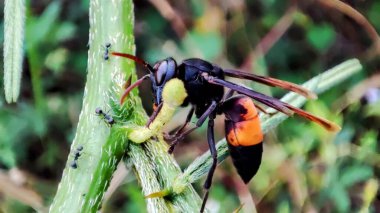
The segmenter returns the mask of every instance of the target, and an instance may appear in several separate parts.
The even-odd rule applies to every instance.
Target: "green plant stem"
[[[110,99],[121,94],[125,77],[124,73],[134,73],[134,68],[133,63],[127,61],[113,60],[105,61],[103,57],[105,51],[104,47],[107,42],[124,49],[123,51],[133,53],[135,48],[133,34],[133,23],[134,19],[132,2],[119,0],[113,1],[92,0],[90,3],[90,26],[88,60],[88,69],[87,80],[84,93],[83,106],[80,116],[76,134],[71,149],[71,153],[68,158],[59,187],[53,202],[50,208],[50,212],[84,212],[96,212],[101,203],[103,195],[107,187],[116,164],[121,160],[120,149],[124,152],[124,150],[128,141],[109,133],[112,132],[117,135],[118,131],[114,130],[110,131],[110,128],[95,115],[95,108],[100,107],[107,111],[109,108]],[[70,165],[73,161],[73,152],[80,146],[84,146],[78,161],[77,159],[78,169],[71,168]]]
[[[143,193],[146,195],[160,191],[171,186],[175,177],[181,174],[181,170],[173,158],[167,154],[168,146],[162,141],[151,141],[140,145],[130,143],[130,151],[129,153],[130,157],[129,161],[133,163],[136,173],[143,189]],[[147,198],[147,208],[149,212],[166,212],[174,210],[177,212],[198,212],[201,204],[201,200],[192,187],[189,185],[184,188],[184,192],[177,196],[173,196],[171,201],[160,198]]]
[[[362,69],[360,62],[356,59],[350,59],[332,68],[304,83],[303,86],[319,94],[339,84]],[[172,187],[175,192],[177,188],[181,188],[185,185],[191,184],[206,175],[212,163],[212,159],[209,151],[197,158],[192,164],[190,164],[183,174],[178,177]],[[264,133],[266,133],[277,126],[287,118],[289,117],[281,113],[277,113],[272,116],[261,114],[260,119],[262,122],[262,129]],[[281,100],[297,107],[301,106],[307,101],[304,97],[292,92],[290,92],[284,96]],[[217,143],[218,161],[220,164],[229,154],[227,144],[225,138]]]
[[[35,103],[36,110],[39,114],[40,116],[44,116],[44,115],[46,111],[46,101],[44,95],[42,82],[41,75],[42,66],[41,63],[41,57],[39,52],[38,52],[36,47],[30,47],[26,49],[26,53],[29,59],[29,67],[31,75],[31,79],[32,85],[33,95]]]
[[[113,1],[91,0],[90,5],[90,28],[88,60],[88,72],[82,109],[75,138],[70,153],[74,153],[79,146],[84,146],[80,156],[77,161],[78,169],[70,168],[74,154],[69,156],[57,193],[50,208],[50,212],[96,212],[101,206],[103,196],[108,187],[113,173],[121,159],[125,157],[126,161],[131,162],[143,189],[144,195],[157,192],[171,185],[173,178],[179,175],[181,171],[173,158],[166,153],[167,147],[163,140],[151,141],[141,144],[133,144],[127,140],[127,134],[133,127],[144,125],[147,119],[136,90],[131,93],[125,104],[121,108],[118,102],[124,86],[125,77],[134,74],[134,63],[129,60],[119,59],[111,57],[108,61],[104,60],[105,47],[106,43],[111,43],[111,50],[115,50],[134,54],[133,24],[134,20],[132,0],[117,0]],[[195,212],[199,210],[200,199],[190,185],[185,187],[184,194],[176,197],[170,202],[162,198],[147,199],[147,208],[149,212],[167,212],[173,210],[183,212],[188,211]],[[106,111],[111,108],[116,122],[111,129],[95,115],[95,110],[99,106]]]
[[[22,65],[23,57],[24,30],[25,18],[25,0],[5,0],[4,15],[4,82],[5,98],[8,103],[15,102],[17,101],[19,95],[21,84]]]

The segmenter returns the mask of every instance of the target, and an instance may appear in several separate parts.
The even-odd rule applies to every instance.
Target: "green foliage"
[[[127,212],[140,212],[142,213],[147,212],[145,204],[145,199],[142,195],[141,192],[141,188],[134,184],[130,184],[123,189],[125,189],[124,191],[127,196],[128,196],[129,200],[129,202],[125,204],[124,211]]]
[[[27,47],[29,49],[37,48],[41,42],[45,42],[50,39],[55,42],[60,42],[56,38],[52,36],[52,32],[57,26],[56,24],[61,8],[60,2],[54,1],[49,5],[39,17],[33,17],[29,18],[26,25],[26,29]],[[34,29],[39,29],[38,31]]]
[[[372,23],[377,23],[380,19],[380,15],[378,11],[380,11],[380,2],[374,1],[373,1],[371,6],[369,8],[368,14],[368,18],[371,22]],[[377,25],[374,26],[376,27],[378,31],[380,27]]]
[[[183,44],[185,48],[185,51],[190,52],[198,52],[201,54],[200,57],[205,58],[212,60],[216,58],[220,53],[222,49],[222,40],[221,36],[217,33],[203,32],[193,31],[195,32],[189,32],[186,36],[183,41]],[[199,51],[194,51],[197,50]]]
[[[335,32],[333,28],[331,26],[327,25],[320,25],[322,26],[317,26],[313,27],[308,31],[307,38],[311,45],[319,51],[327,51],[328,49],[334,41],[335,39]]]

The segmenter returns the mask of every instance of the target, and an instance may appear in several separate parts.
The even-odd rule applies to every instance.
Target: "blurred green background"
[[[299,117],[288,119],[275,130],[266,135],[263,162],[258,173],[246,188],[235,171],[229,159],[219,166],[216,172],[208,204],[215,212],[232,212],[244,202],[243,211],[253,212],[252,198],[258,212],[355,212],[366,209],[370,212],[380,212],[380,195],[378,191],[378,177],[380,173],[379,135],[380,123],[380,50],[372,47],[373,41],[364,27],[334,8],[328,7],[318,1],[300,1],[296,10],[297,1],[265,0],[234,0],[212,1],[191,0],[163,1],[135,1],[135,31],[137,55],[151,63],[172,55],[178,61],[191,57],[199,57],[228,68],[237,68],[294,82],[300,83],[345,60],[353,57],[360,58],[365,70],[321,96],[315,101],[309,101],[305,108],[309,111],[338,123],[342,126],[342,131],[335,135]],[[77,1],[40,1],[28,1],[27,13],[24,67],[20,99],[17,104],[6,105],[1,89],[0,112],[0,212],[28,212],[49,206],[53,198],[69,153],[82,104],[83,90],[86,78],[88,31],[89,27],[88,16],[89,0]],[[144,199],[133,173],[128,168],[114,175],[120,179],[121,186],[106,197],[104,212],[146,212]],[[205,128],[201,128],[179,145],[174,154],[183,169],[207,149]],[[349,0],[344,1],[356,9],[373,24],[376,30],[380,33],[380,2],[374,0],[360,1]],[[139,88],[148,113],[152,113],[150,87],[148,83]],[[243,81],[256,90],[279,97],[286,92]],[[166,130],[171,130],[183,122],[187,109],[181,109]],[[224,137],[223,117],[216,120],[216,133],[218,140]],[[0,40],[3,44],[3,20],[1,20]],[[194,186],[202,193],[202,181]],[[145,72],[139,67],[139,76]],[[4,5],[1,1],[0,8],[2,13]],[[118,50],[117,43],[112,48]]]

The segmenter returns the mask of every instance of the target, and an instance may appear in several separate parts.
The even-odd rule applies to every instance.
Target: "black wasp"
[[[171,153],[178,142],[186,135],[202,125],[209,117],[207,135],[209,147],[213,160],[213,162],[204,185],[205,193],[201,209],[203,213],[208,196],[208,192],[211,185],[213,175],[217,164],[217,155],[214,138],[214,120],[217,114],[225,114],[226,137],[233,162],[239,174],[245,183],[248,183],[256,173],[261,163],[262,147],[262,136],[260,124],[255,106],[265,113],[265,110],[252,102],[251,98],[261,103],[288,115],[295,113],[311,121],[315,122],[330,131],[337,131],[341,128],[332,122],[309,113],[279,100],[247,88],[241,85],[228,81],[224,80],[225,76],[250,80],[274,87],[278,87],[295,92],[309,98],[316,98],[315,94],[300,86],[293,83],[269,77],[261,76],[231,69],[223,69],[219,66],[198,58],[192,58],[184,60],[178,65],[176,61],[170,57],[155,63],[153,67],[143,60],[133,55],[115,52],[111,52],[111,55],[128,58],[145,66],[149,73],[138,80],[127,88],[121,98],[121,105],[131,90],[141,84],[144,79],[150,78],[154,101],[155,111],[151,119],[159,112],[162,105],[162,92],[167,82],[174,78],[178,78],[184,82],[185,88],[188,96],[182,105],[184,107],[190,104],[191,108],[185,122],[173,136],[166,137],[172,141],[169,151]],[[195,127],[185,130],[194,113],[198,119]],[[233,96],[234,91],[245,96]],[[224,95],[224,87],[230,90]]]

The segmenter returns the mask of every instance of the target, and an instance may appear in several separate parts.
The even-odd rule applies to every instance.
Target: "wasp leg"
[[[149,128],[149,126],[154,120],[155,119],[162,108],[163,104],[163,103],[164,102],[160,103],[154,111],[153,113],[148,120],[145,126],[148,128]]]
[[[171,141],[175,139],[177,137],[183,132],[185,128],[191,120],[192,117],[194,112],[195,108],[192,106],[186,118],[186,120],[184,124],[172,135],[170,135],[168,134],[164,136],[165,140],[167,141]]]
[[[213,113],[217,106],[217,105],[216,101],[213,101],[211,105],[209,107],[204,113],[198,120],[196,123],[196,126],[189,129],[185,131],[176,137],[170,145],[168,152],[170,155],[174,150],[175,146],[177,145],[179,141],[183,139],[185,136],[201,126],[210,114]]]
[[[228,91],[224,96],[221,102],[222,105],[228,98],[229,100],[230,96],[231,98],[232,96],[235,91],[231,89],[228,90]]]
[[[208,124],[208,131],[207,133],[208,143],[210,151],[213,161],[208,173],[207,178],[204,184],[205,194],[203,198],[203,200],[200,212],[203,212],[208,198],[210,188],[212,183],[212,179],[217,165],[217,152],[215,144],[214,133],[214,123],[215,115],[211,115],[213,116],[210,116]]]
[[[272,113],[267,112],[263,107],[257,104],[254,105],[259,109],[259,110],[265,114],[273,115],[277,113],[276,112]]]

